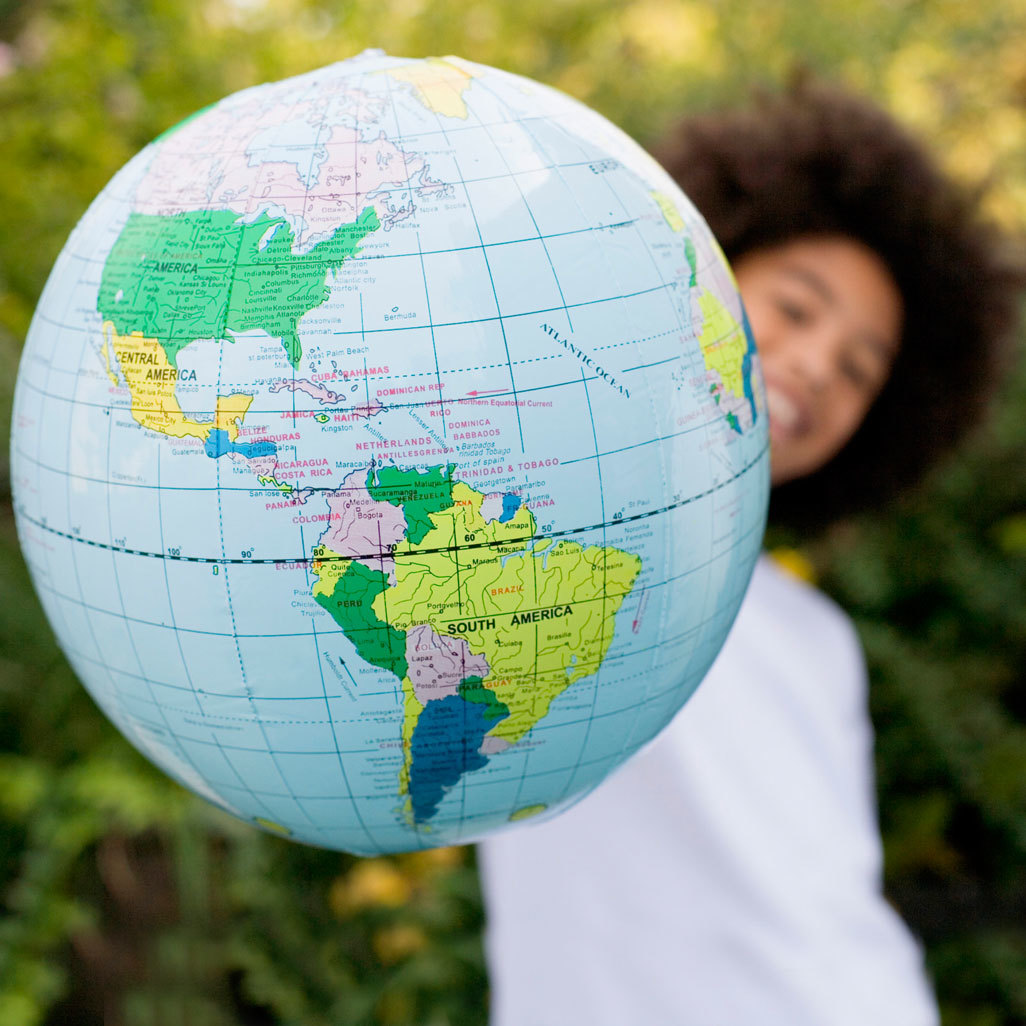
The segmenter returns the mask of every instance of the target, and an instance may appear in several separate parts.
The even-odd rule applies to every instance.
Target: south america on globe
[[[16,387],[12,447],[14,505],[23,553],[59,644],[97,703],[130,742],[180,783],[239,817],[304,843],[368,854],[466,842],[527,819],[552,815],[581,797],[668,723],[705,675],[732,624],[760,548],[768,494],[768,434],[758,359],[730,270],[702,219],[664,171],[619,129],[571,98],[524,78],[456,58],[402,59],[374,51],[295,78],[240,91],[158,137],[115,176],[74,229],[49,278],[27,338]]]

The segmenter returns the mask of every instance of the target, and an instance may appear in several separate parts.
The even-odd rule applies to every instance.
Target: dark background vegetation
[[[1026,223],[1026,13],[1002,0],[866,0],[751,2],[747,0],[526,0],[469,4],[462,0],[204,0],[0,0],[0,568],[0,1022],[5,1026],[66,1026],[483,1024],[487,992],[480,947],[481,910],[471,853],[460,848],[369,861],[313,850],[260,834],[184,793],[143,762],[99,715],[55,647],[18,553],[8,492],[7,431],[18,354],[44,280],[71,227],[113,172],[150,139],[194,110],[247,85],[292,74],[374,47],[409,56],[454,53],[538,78],[585,100],[648,144],[681,112],[737,99],[802,67],[869,93],[930,140],[954,175],[983,185],[987,211],[1020,240]],[[845,525],[788,553],[854,613],[870,655],[889,894],[924,940],[948,1026],[1026,1025],[1026,474],[1026,373],[1011,374],[990,427],[896,514]]]

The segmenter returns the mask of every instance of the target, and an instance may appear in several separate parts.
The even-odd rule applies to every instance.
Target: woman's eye
[[[808,322],[810,318],[810,313],[805,307],[786,299],[778,299],[777,303],[778,309],[783,316],[793,324],[804,324]]]
[[[840,363],[840,368],[841,372],[851,383],[860,388],[867,389],[873,384],[873,373],[864,367],[858,362],[850,358],[843,358]]]

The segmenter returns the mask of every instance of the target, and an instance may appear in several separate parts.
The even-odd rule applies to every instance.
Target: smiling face
[[[903,313],[900,293],[887,268],[871,249],[845,236],[805,237],[782,245],[753,251],[735,261],[734,270],[758,348],[766,384],[771,448],[771,475],[774,486],[817,471],[836,455],[859,427],[888,378],[899,345]]]

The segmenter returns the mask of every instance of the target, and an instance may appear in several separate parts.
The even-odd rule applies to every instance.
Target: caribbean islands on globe
[[[735,616],[760,548],[768,495],[768,438],[759,364],[731,272],[702,219],[664,171],[619,129],[574,100],[536,82],[456,58],[408,60],[372,51],[317,71],[232,95],[160,136],[117,174],[74,229],[47,283],[26,343],[16,388],[12,449],[15,508],[24,555],[59,644],[100,707],[135,746],[182,784],[239,817],[304,843],[368,854],[464,842],[576,801],[666,725],[704,677]]]

